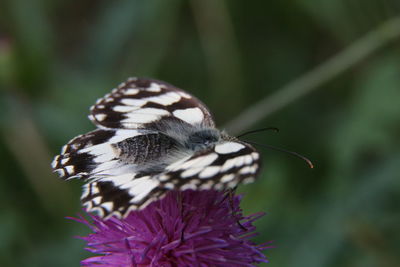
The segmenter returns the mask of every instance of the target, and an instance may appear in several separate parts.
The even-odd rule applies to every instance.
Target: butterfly
[[[85,181],[81,200],[87,211],[96,212],[101,217],[106,219],[112,216],[125,218],[130,211],[143,209],[150,203],[161,198],[170,190],[224,190],[235,188],[238,184],[253,182],[259,170],[260,162],[260,155],[252,146],[217,129],[211,114],[203,103],[193,96],[174,86],[164,82],[151,79],[137,78],[130,78],[95,103],[90,109],[89,119],[98,127],[94,131],[75,137],[62,148],[61,154],[56,156],[51,164],[53,169],[63,180],[78,179]]]

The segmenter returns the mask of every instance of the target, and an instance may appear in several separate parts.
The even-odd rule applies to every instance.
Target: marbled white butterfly
[[[253,147],[216,129],[211,114],[199,100],[184,91],[164,82],[148,79],[130,78],[99,100],[91,108],[89,118],[97,126],[96,130],[76,137],[64,146],[60,155],[56,156],[52,164],[53,170],[66,180],[77,178],[85,181],[81,200],[89,212],[97,211],[99,216],[107,218],[111,216],[125,217],[131,210],[141,209],[153,201],[160,198],[169,190],[207,190],[211,189],[222,190],[236,187],[240,183],[253,182],[260,166],[259,154]]]

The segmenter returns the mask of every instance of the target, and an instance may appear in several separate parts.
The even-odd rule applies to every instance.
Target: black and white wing
[[[164,82],[150,79],[136,78],[130,78],[102,98],[97,101],[95,105],[91,107],[91,113],[89,117],[94,124],[101,128],[124,129],[137,129],[158,130],[163,120],[175,120],[179,122],[195,125],[202,125],[208,127],[214,127],[214,123],[211,114],[201,101],[182,90]]]
[[[128,215],[131,210],[137,210],[143,208],[148,204],[163,196],[166,190],[160,186],[161,184],[154,176],[150,175],[143,176],[133,173],[127,173],[118,175],[110,177],[105,177],[86,184],[83,187],[83,193],[81,199],[82,202],[88,212],[97,212],[99,216],[106,219],[114,215],[120,218]]]
[[[260,163],[259,154],[255,149],[248,144],[236,141],[228,141],[216,145],[208,149],[199,152],[171,164],[166,167],[164,172],[154,175],[150,175],[138,177],[137,174],[124,174],[112,177],[107,177],[85,185],[82,200],[88,211],[97,211],[99,215],[106,218],[113,215],[120,217],[124,217],[132,210],[138,210],[144,208],[146,205],[163,196],[167,190],[172,190],[176,189],[183,190],[191,189],[196,190],[208,190],[212,189],[219,190],[236,187],[239,183],[248,183],[253,181],[259,170]]]
[[[245,184],[253,182],[259,170],[260,164],[260,155],[253,147],[246,143],[238,141],[225,141],[214,146],[194,154],[194,155],[176,162],[166,167],[166,171],[156,178],[162,183],[162,187],[169,189],[176,189],[184,190],[188,189],[199,190],[208,190],[213,189],[218,190],[222,190],[230,188],[234,188],[241,183]]]
[[[121,129],[117,130],[109,129],[98,129],[93,131],[76,137],[66,144],[62,149],[61,154],[56,156],[52,163],[52,168],[61,178],[66,180],[74,178],[86,179],[90,179],[98,177],[109,176],[121,173],[127,171],[133,171],[133,169],[122,162],[112,145],[132,137],[148,134],[144,131],[134,130],[125,130]]]

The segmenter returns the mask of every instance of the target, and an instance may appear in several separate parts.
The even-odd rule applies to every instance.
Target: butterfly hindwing
[[[235,141],[229,141],[215,145],[215,146],[173,163],[167,166],[164,172],[158,174],[141,176],[133,174],[126,174],[103,178],[97,180],[84,186],[84,192],[82,197],[82,201],[89,211],[98,211],[104,218],[113,215],[120,217],[125,217],[132,210],[138,210],[144,208],[148,204],[157,199],[161,198],[167,190],[171,190],[178,189],[183,191],[188,189],[197,190],[222,190],[235,187],[240,183],[248,183],[253,181],[258,172],[260,163],[259,154],[250,146],[244,143]]]
[[[102,178],[84,185],[84,188],[81,200],[83,204],[89,212],[98,211],[99,216],[107,218],[113,215],[120,217],[128,215],[131,210],[137,210],[143,208],[147,204],[155,200],[164,194],[165,190],[159,187],[160,182],[155,179],[151,176],[143,176],[137,177],[137,175],[130,173],[110,177]]]

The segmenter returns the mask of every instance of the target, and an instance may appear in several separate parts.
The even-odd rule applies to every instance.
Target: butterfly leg
[[[236,191],[237,187],[236,185],[235,187],[228,189],[228,190],[223,200],[224,201],[225,201],[227,197],[229,199],[229,203],[231,210],[232,216],[236,217],[236,214],[234,208],[234,195]],[[242,230],[247,231],[248,229],[244,226],[241,223],[239,219],[236,219],[237,223]]]
[[[176,197],[177,204],[179,209],[181,219],[182,218],[184,218],[185,214],[184,207],[184,202],[183,197],[184,199],[183,193],[180,191],[178,191]],[[184,236],[187,224],[184,224],[184,228],[183,226],[180,236],[180,241],[183,243],[185,240]]]

